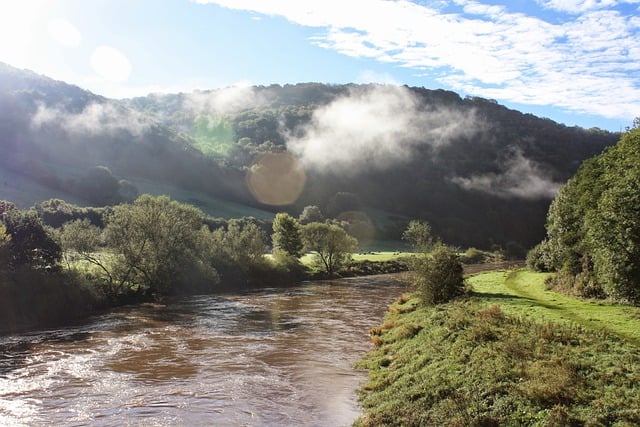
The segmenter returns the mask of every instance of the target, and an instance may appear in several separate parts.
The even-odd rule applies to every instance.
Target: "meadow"
[[[443,305],[425,306],[412,294],[405,294],[391,306],[383,324],[369,331],[375,348],[362,359],[358,366],[369,370],[369,379],[360,389],[363,414],[355,424],[360,426],[395,425],[411,426],[428,425],[466,426],[515,425],[563,426],[568,425],[609,425],[628,426],[640,424],[640,308],[611,305],[605,302],[579,300],[545,289],[546,275],[521,270],[482,272],[467,278],[472,290],[466,297]]]

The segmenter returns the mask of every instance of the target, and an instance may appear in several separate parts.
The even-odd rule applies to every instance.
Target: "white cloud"
[[[472,135],[480,129],[475,114],[445,109],[428,109],[421,107],[411,92],[403,86],[374,85],[357,88],[328,104],[315,110],[310,123],[288,137],[287,150],[300,158],[303,164],[308,168],[345,174],[355,174],[367,169],[384,169],[409,159],[418,144],[427,144],[433,148],[449,143],[453,138]]]
[[[640,20],[632,15],[624,15],[615,6],[640,2],[640,0],[538,0],[542,6],[576,14],[561,19],[546,20],[541,17],[510,12],[507,6],[497,6],[474,0],[456,0],[449,3],[449,8],[443,9],[441,3],[423,5],[409,1],[357,0],[350,1],[310,0],[271,1],[255,0],[196,0],[200,3],[214,3],[231,9],[246,10],[265,15],[284,17],[293,23],[319,29],[319,33],[310,40],[313,44],[354,57],[369,58],[410,68],[431,76],[455,90],[504,101],[541,105],[554,105],[573,112],[628,119],[636,116],[640,110]]]
[[[555,195],[561,184],[552,180],[536,163],[526,158],[520,150],[515,150],[504,164],[502,174],[492,173],[480,175],[474,175],[468,178],[458,177],[453,178],[452,182],[467,190],[473,190],[491,194],[502,198],[545,199],[552,199]]]
[[[81,44],[82,36],[75,26],[66,20],[60,19],[54,19],[49,22],[47,27],[49,34],[52,38],[63,46],[73,48],[77,47]]]
[[[625,4],[623,3],[631,4],[640,3],[638,0],[624,0],[620,1],[616,0],[536,0],[541,6],[558,11],[576,14],[594,10],[613,7],[619,4]]]
[[[71,113],[59,107],[49,107],[41,104],[31,120],[31,125],[35,128],[51,125],[59,126],[69,133],[78,134],[99,135],[104,134],[113,135],[125,131],[137,137],[142,136],[153,123],[141,114],[122,106],[110,103],[90,103],[80,113]]]
[[[129,79],[132,69],[131,64],[127,57],[119,50],[108,46],[100,46],[93,51],[90,61],[92,67],[97,74],[107,81],[118,82],[123,82]]]
[[[266,105],[266,99],[263,99],[250,84],[245,82],[234,86],[212,91],[196,91],[185,95],[183,103],[185,108],[200,114],[205,113],[225,114],[241,110],[250,106],[255,106]]]

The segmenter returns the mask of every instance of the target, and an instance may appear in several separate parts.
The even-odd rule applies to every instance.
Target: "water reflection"
[[[385,279],[370,278],[324,283],[311,283],[288,289],[269,289],[238,295],[192,297],[165,304],[123,308],[96,318],[87,325],[42,333],[0,339],[0,425],[297,425],[348,425],[358,414],[355,390],[364,373],[352,370],[352,365],[368,347],[367,330],[380,322],[388,304],[402,292],[402,287]]]

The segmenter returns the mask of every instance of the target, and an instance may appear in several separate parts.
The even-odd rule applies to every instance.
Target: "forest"
[[[0,199],[10,200],[23,209],[49,199],[60,199],[82,206],[108,206],[133,200],[140,194],[169,195],[172,199],[197,206],[210,216],[227,218],[251,216],[269,221],[280,210],[296,216],[305,206],[316,205],[330,217],[369,225],[371,245],[399,244],[402,232],[412,218],[428,221],[439,238],[456,245],[491,250],[499,248],[522,255],[543,238],[546,212],[558,187],[574,174],[581,162],[617,142],[621,134],[596,129],[575,128],[506,108],[492,100],[461,96],[449,91],[390,85],[330,85],[313,83],[232,88],[120,100],[106,99],[74,86],[0,64],[0,147],[5,155],[0,158]],[[263,197],[251,183],[267,181],[293,183],[289,197]],[[276,166],[275,176],[261,175]],[[276,161],[284,153],[289,157]]]

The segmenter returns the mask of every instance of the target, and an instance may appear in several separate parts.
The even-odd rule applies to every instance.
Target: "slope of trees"
[[[156,95],[124,101],[109,100],[68,84],[0,64],[0,151],[0,174],[22,177],[15,183],[12,178],[0,183],[0,198],[4,189],[19,189],[25,180],[51,192],[46,198],[57,197],[88,205],[110,205],[136,198],[138,184],[163,185],[174,199],[186,201],[210,196],[275,213],[283,209],[292,215],[313,204],[335,219],[343,215],[341,195],[350,195],[356,210],[376,209],[391,218],[406,218],[391,225],[373,222],[373,240],[398,240],[410,217],[428,221],[436,234],[452,244],[490,249],[493,245],[525,248],[533,245],[544,236],[544,218],[550,202],[550,189],[533,197],[460,184],[488,178],[495,180],[524,179],[525,172],[533,171],[550,183],[562,183],[572,176],[580,163],[615,142],[620,136],[600,130],[569,127],[541,118],[511,110],[492,101],[474,97],[464,98],[450,91],[402,87],[411,97],[416,111],[411,123],[423,128],[433,121],[433,112],[445,114],[451,125],[464,130],[454,137],[447,137],[447,128],[438,130],[447,143],[433,145],[433,134],[395,128],[396,135],[411,134],[413,152],[396,167],[351,169],[345,174],[327,170],[306,170],[306,184],[297,202],[282,208],[264,205],[253,198],[245,183],[245,174],[260,154],[286,151],[290,140],[306,136],[319,111],[349,96],[360,97],[381,88],[375,85],[328,85],[313,83],[251,87],[237,91],[204,91],[191,94]],[[505,178],[505,164],[514,170]],[[181,197],[186,190],[191,196]]]
[[[605,296],[640,303],[640,128],[636,127],[624,134],[619,143],[602,154],[583,163],[576,175],[563,186],[549,209],[547,224],[547,238],[529,254],[529,264],[534,267],[558,272],[556,283],[585,296]]]

